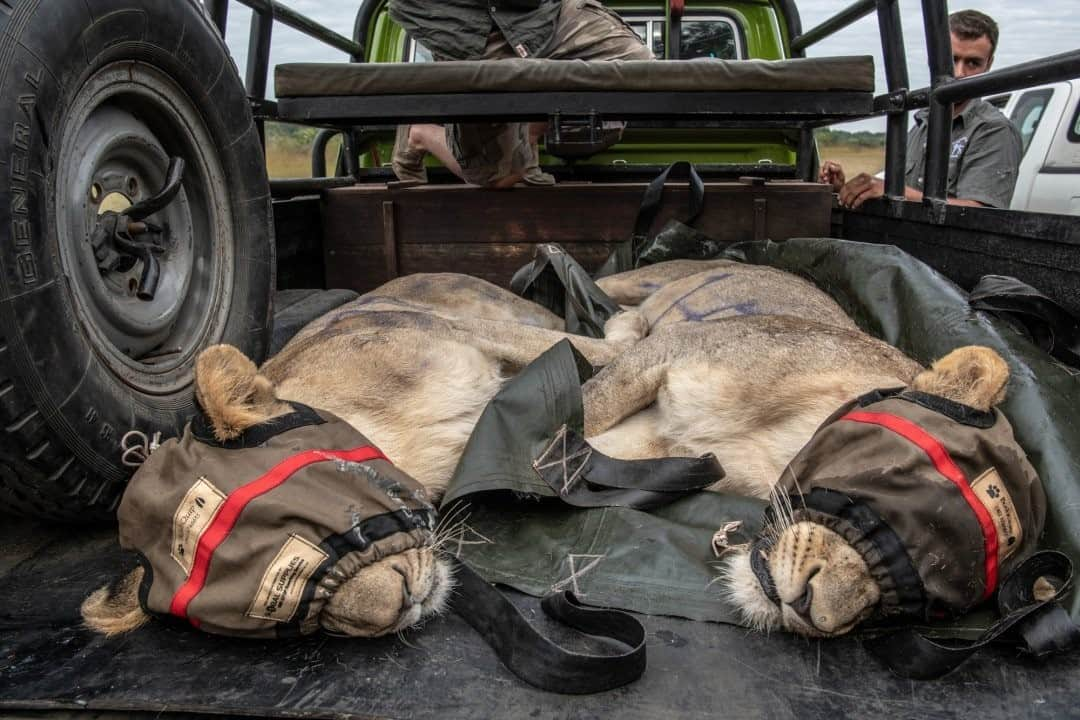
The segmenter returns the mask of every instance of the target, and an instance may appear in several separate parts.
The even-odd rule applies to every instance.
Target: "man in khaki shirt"
[[[953,122],[948,167],[947,198],[948,204],[1007,208],[1014,188],[1022,152],[1022,142],[1018,131],[998,109],[979,98],[953,105]],[[998,38],[998,25],[989,17],[975,10],[964,10],[952,14],[949,18],[955,78],[963,78],[986,72],[991,68]],[[821,167],[820,180],[833,186],[843,207],[857,208],[866,201],[884,195],[884,182],[864,172],[847,182],[840,163],[826,161]],[[923,110],[915,114],[915,124],[908,136],[905,199],[919,202],[923,196],[928,110]]]

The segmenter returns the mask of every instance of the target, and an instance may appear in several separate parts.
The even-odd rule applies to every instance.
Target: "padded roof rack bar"
[[[284,120],[317,124],[354,124],[489,121],[495,117],[505,121],[545,120],[555,111],[565,115],[588,115],[595,112],[607,119],[620,120],[676,118],[717,121],[717,126],[761,126],[773,123],[790,127],[797,122],[816,126],[865,117],[873,112],[873,98],[867,93],[852,91],[803,92],[745,91],[687,92],[667,91],[615,92],[511,92],[426,94],[365,96],[361,95],[278,98],[278,115]]]

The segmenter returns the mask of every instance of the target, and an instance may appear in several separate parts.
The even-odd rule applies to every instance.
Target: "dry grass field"
[[[268,142],[267,161],[268,174],[270,178],[300,178],[311,177],[311,158],[310,151],[285,146],[281,143]],[[335,139],[328,144],[327,153],[327,168],[332,174],[335,164],[340,140]]]
[[[860,173],[865,172],[873,175],[884,169],[884,162],[885,158],[884,147],[877,148],[843,144],[830,145],[823,143],[819,143],[819,154],[822,160],[831,160],[839,162],[844,169],[846,175],[849,179]]]

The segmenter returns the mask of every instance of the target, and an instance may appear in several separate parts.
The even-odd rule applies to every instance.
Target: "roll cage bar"
[[[931,85],[927,88],[910,89],[898,0],[856,0],[833,16],[804,33],[795,0],[771,0],[787,27],[789,55],[804,58],[806,49],[872,13],[877,13],[888,91],[874,99],[874,111],[866,116],[883,115],[887,116],[885,193],[891,202],[903,202],[906,159],[907,111],[929,107],[924,202],[938,209],[936,215],[943,219],[947,184],[947,158],[951,129],[951,105],[987,94],[1014,91],[1045,83],[1080,77],[1080,49],[959,80],[953,77],[947,0],[921,0]],[[272,26],[276,20],[349,55],[351,62],[364,62],[368,28],[381,0],[361,0],[350,40],[275,0],[235,0],[253,10],[249,37],[246,88],[261,133],[264,120],[276,118],[276,105],[266,98]],[[798,153],[798,173],[804,180],[812,179],[814,172],[812,130],[804,125],[801,129]],[[230,0],[204,0],[211,18],[224,37]],[[356,175],[355,137],[346,130],[346,172]],[[318,177],[326,174],[321,154],[313,158],[313,174]],[[324,130],[316,140],[315,147],[325,149],[328,138],[339,130]],[[683,0],[668,0],[668,11],[681,15]]]

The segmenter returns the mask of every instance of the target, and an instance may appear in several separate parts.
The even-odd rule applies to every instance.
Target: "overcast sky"
[[[1000,68],[1033,59],[1080,48],[1080,0],[980,0],[977,4],[950,2],[950,11],[973,7],[990,15],[998,22],[1001,34],[994,67]],[[836,36],[808,49],[809,56],[874,54],[877,73],[877,93],[885,92],[886,87],[876,17],[871,15],[846,29]],[[276,22],[271,63],[338,61],[346,59],[343,54]],[[910,79],[913,89],[929,84],[919,0],[900,0]],[[308,16],[344,36],[350,37],[358,3],[351,0],[284,0],[284,4]],[[233,1],[230,5],[227,41],[243,76],[251,11]],[[798,0],[804,28],[809,29],[850,4],[850,0]],[[881,118],[842,126],[846,129],[883,129],[885,123]]]

